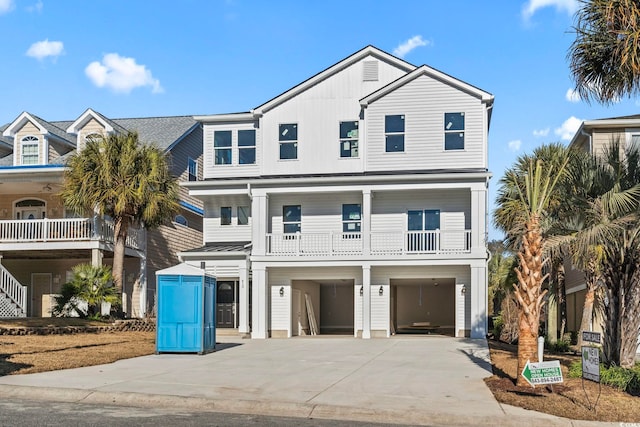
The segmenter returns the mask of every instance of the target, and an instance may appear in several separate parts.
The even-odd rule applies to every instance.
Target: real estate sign
[[[559,360],[535,363],[527,362],[521,374],[532,386],[546,384],[563,383],[563,378]]]
[[[584,346],[581,348],[582,358],[582,374],[583,378],[596,382],[600,382],[600,366],[599,347],[588,347]]]

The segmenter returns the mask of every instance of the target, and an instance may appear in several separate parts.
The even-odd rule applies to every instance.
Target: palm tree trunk
[[[112,272],[113,276],[114,285],[118,292],[118,296],[122,296],[124,280],[124,266],[125,246],[128,230],[128,222],[124,217],[115,218],[114,233],[114,255]]]
[[[585,299],[583,307],[580,329],[578,333],[578,339],[577,344],[578,348],[582,348],[582,332],[585,331],[591,330],[591,324],[593,317],[593,311],[598,277],[596,271],[596,259],[590,259],[587,266],[585,278],[586,290]]]
[[[518,278],[518,285],[514,285],[515,295],[520,309],[519,322],[517,385],[522,386],[529,386],[528,382],[520,375],[528,361],[537,361],[537,341],[541,309],[544,303],[544,296],[546,292],[542,290],[542,284],[548,275],[543,276],[542,234],[541,234],[538,216],[533,215],[526,225],[527,230],[523,237],[522,249],[518,252],[519,264],[515,271]]]
[[[557,303],[560,313],[560,317],[559,338],[564,340],[564,337],[567,321],[566,289],[565,272],[564,262],[561,262],[557,267]]]

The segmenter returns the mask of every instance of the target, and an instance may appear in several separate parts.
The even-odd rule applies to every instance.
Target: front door
[[[235,303],[234,292],[235,282],[231,281],[222,281],[217,283],[216,315],[216,327],[223,328],[234,328],[234,307]]]
[[[52,298],[51,279],[51,273],[33,273],[31,276],[31,317],[51,317]]]

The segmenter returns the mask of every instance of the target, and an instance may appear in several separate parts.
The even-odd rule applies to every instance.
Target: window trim
[[[233,164],[233,154],[232,150],[233,144],[233,130],[214,130],[213,135],[213,147],[214,151],[213,162],[215,166],[228,166]],[[228,133],[230,137],[229,142],[229,146],[224,146],[216,147],[216,133]],[[229,155],[229,163],[218,163],[218,154],[217,156],[218,151],[224,151],[228,151]]]
[[[362,217],[362,205],[359,203],[346,203],[342,205],[342,233],[361,233]],[[353,218],[345,218],[345,206],[356,206],[359,208],[358,217],[357,219]],[[356,229],[352,230],[348,229],[349,224],[356,224]]]
[[[238,161],[238,165],[254,165],[257,163],[256,154],[257,143],[256,142],[257,138],[257,134],[255,129],[238,129],[237,131]],[[253,132],[253,145],[241,145],[240,140],[240,132]],[[253,150],[253,163],[242,163],[240,154],[242,150]]]
[[[443,147],[444,151],[461,151],[465,150],[465,137],[466,131],[465,114],[464,110],[459,112],[444,112],[443,117],[443,128],[444,136]],[[461,115],[462,119],[462,129],[447,129],[447,122],[446,118],[448,114],[457,114]],[[447,135],[452,135],[457,134],[462,134],[462,148],[447,148]]]
[[[339,135],[339,157],[342,159],[356,159],[360,158],[359,141],[359,120],[351,120],[339,121],[339,126],[338,131]],[[355,138],[346,136],[348,137],[343,138],[341,134],[342,132],[342,123],[352,123],[356,124],[355,130],[357,131],[357,135]],[[357,153],[355,156],[351,155],[347,156],[343,156],[343,144],[348,143],[349,145],[349,153],[353,153],[353,144],[355,141],[355,149]]]
[[[299,159],[298,151],[299,133],[299,128],[297,122],[290,123],[278,123],[278,131],[279,153],[279,161],[290,161]],[[282,131],[282,126],[293,126],[296,130],[296,140],[283,140],[282,137],[283,136]],[[282,158],[282,148],[284,144],[288,145],[292,145],[295,149],[295,157],[289,158]]]
[[[283,234],[292,234],[301,233],[301,229],[302,215],[301,205],[282,205],[282,220]],[[296,208],[299,212],[299,218],[295,221],[286,221],[286,214],[287,208]],[[297,225],[297,230],[293,232],[289,231],[286,231],[288,225]]]
[[[405,139],[406,131],[406,114],[387,114],[383,117],[385,117],[385,123],[384,127],[385,133],[385,153],[402,153],[406,152],[406,143]],[[403,128],[402,132],[395,132],[387,131],[387,117],[392,117],[394,116],[398,116],[402,118]],[[389,136],[402,136],[402,150],[389,150],[388,139]]]
[[[179,214],[175,216],[173,222],[181,226],[188,227],[188,222],[187,218],[180,214]]]
[[[247,226],[249,225],[250,215],[250,206],[237,206],[236,210],[237,212],[237,225],[240,226]],[[246,223],[241,223],[240,218],[241,218],[240,211],[242,208],[245,212],[246,219]]]
[[[40,139],[33,135],[25,135],[20,141],[20,165],[36,165],[40,164]],[[25,147],[35,147],[35,158],[35,162],[31,163],[25,163]],[[33,154],[26,155],[32,158],[34,157]]]
[[[198,179],[198,161],[190,157],[188,157],[187,168],[187,175],[188,181],[197,181]],[[193,169],[193,174],[192,171],[192,165],[194,166]]]

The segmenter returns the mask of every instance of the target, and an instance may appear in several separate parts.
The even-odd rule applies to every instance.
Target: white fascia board
[[[371,185],[330,186],[305,187],[307,186],[265,188],[253,188],[251,193],[255,195],[266,194],[284,194],[307,193],[324,193],[353,192],[372,191],[370,192],[393,191],[422,190],[436,190],[443,189],[447,190],[462,189],[477,189],[482,190],[486,189],[483,181],[479,186],[474,183],[463,182],[447,183],[433,183],[423,182],[425,183],[407,184]]]
[[[194,120],[205,124],[209,123],[228,122],[251,122],[255,121],[257,117],[251,112],[247,112],[245,113],[217,114],[218,115],[205,115],[193,116]]]
[[[476,267],[486,265],[486,260],[484,260],[484,264],[478,265],[478,260],[469,258],[461,258],[461,257],[445,259],[441,257],[430,259],[418,256],[409,256],[380,259],[382,258],[366,258],[339,260],[312,260],[306,259],[299,261],[291,260],[291,257],[286,258],[282,257],[266,256],[251,256],[251,261],[267,268],[324,267],[357,267],[368,266],[372,267],[381,266],[393,267],[398,266],[404,267],[417,266],[421,267],[428,266],[453,266]]]
[[[32,122],[39,130],[41,134],[45,135],[49,133],[40,123],[27,112],[26,111],[19,115],[17,119],[12,122],[3,132],[3,136],[8,137],[14,137],[20,128],[28,121]]]
[[[96,113],[89,107],[83,114],[66,129],[66,133],[77,134],[80,128],[82,127],[92,118],[99,122],[104,127],[106,132],[111,133],[115,129],[105,121]]]
[[[367,96],[360,100],[360,105],[365,107],[378,99],[416,79],[419,76],[425,75],[444,82],[449,85],[471,94],[479,98],[483,102],[489,105],[493,103],[494,97],[493,95],[467,83],[426,65],[423,65],[411,72]]]
[[[276,106],[294,97],[333,75],[368,56],[374,56],[382,59],[408,72],[415,70],[415,66],[401,59],[387,53],[373,46],[368,46],[306,80],[254,109],[254,114],[262,115]]]
[[[206,261],[221,259],[230,259],[234,258],[240,261],[247,259],[247,252],[241,251],[219,252],[209,252],[203,251],[201,252],[178,252],[177,255],[180,260],[197,261],[201,260]]]
[[[49,178],[61,178],[66,167],[64,166],[43,167],[38,165],[32,168],[28,167],[18,166],[4,168],[0,168],[0,176],[6,176],[18,178],[21,174],[26,178],[33,180],[44,177]]]
[[[195,189],[189,188],[189,194],[193,196],[225,196],[244,195],[249,196],[249,191],[247,188],[239,189],[223,189],[219,188],[201,189]]]

